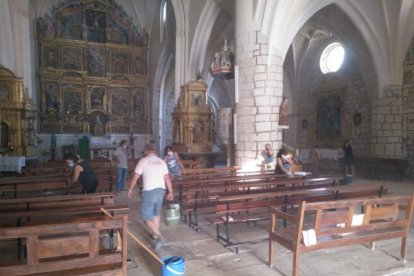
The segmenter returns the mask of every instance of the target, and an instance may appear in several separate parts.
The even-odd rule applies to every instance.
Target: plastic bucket
[[[346,184],[351,184],[352,182],[352,175],[345,175],[343,182],[346,186]]]
[[[165,221],[167,225],[175,225],[179,224],[180,220],[180,209],[174,208],[170,208],[165,210],[164,211]]]
[[[185,271],[185,260],[183,257],[177,256],[169,256],[167,257],[163,257],[162,260],[164,263],[162,266],[162,276],[184,275]]]

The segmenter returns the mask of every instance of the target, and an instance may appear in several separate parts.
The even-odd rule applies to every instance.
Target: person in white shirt
[[[112,159],[117,162],[118,173],[117,184],[117,191],[121,191],[125,189],[125,185],[127,177],[128,161],[128,157],[127,150],[128,144],[126,140],[121,140],[120,145],[115,151],[112,155]]]
[[[173,190],[167,166],[164,160],[156,156],[154,146],[152,145],[144,145],[144,151],[145,157],[140,160],[137,165],[133,176],[130,182],[128,193],[128,197],[131,198],[133,194],[133,190],[136,185],[138,180],[142,176],[143,189],[141,201],[141,215],[144,222],[149,229],[155,241],[155,249],[159,249],[163,243],[163,238],[159,229],[160,223],[160,214],[165,193],[165,189],[167,189],[167,194],[166,198],[168,202],[174,200]]]

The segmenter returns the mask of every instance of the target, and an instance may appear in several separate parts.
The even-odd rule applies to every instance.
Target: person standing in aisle
[[[126,140],[121,140],[120,145],[115,151],[112,155],[112,159],[117,162],[117,184],[116,191],[118,192],[124,190],[127,177],[128,161],[128,157],[127,150],[128,144]]]
[[[143,190],[141,200],[141,216],[155,241],[155,249],[158,250],[163,245],[164,240],[160,231],[160,214],[165,193],[167,201],[173,201],[174,199],[173,190],[167,166],[164,160],[156,156],[154,145],[149,144],[144,146],[144,151],[145,157],[139,161],[135,169],[134,174],[129,184],[128,197],[131,198],[133,194],[133,190],[136,185],[138,180],[142,175]]]

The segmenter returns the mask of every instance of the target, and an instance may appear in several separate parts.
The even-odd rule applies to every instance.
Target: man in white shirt
[[[115,151],[112,155],[113,160],[117,162],[118,173],[117,184],[117,191],[121,191],[124,190],[127,176],[128,162],[128,155],[126,151],[127,149],[128,144],[126,140],[121,140],[120,145]]]
[[[167,189],[167,195],[166,199],[170,201],[174,200],[172,185],[169,175],[169,172],[165,161],[155,155],[155,150],[153,145],[144,145],[144,151],[145,157],[140,160],[137,165],[130,183],[128,193],[128,197],[131,198],[133,194],[133,190],[137,183],[138,179],[142,176],[143,189],[141,201],[141,216],[152,235],[155,239],[155,249],[159,249],[163,243],[163,239],[159,229],[160,223],[160,215],[166,187]]]

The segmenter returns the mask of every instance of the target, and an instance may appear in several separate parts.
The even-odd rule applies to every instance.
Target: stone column
[[[235,164],[248,167],[248,169],[254,169],[257,157],[264,148],[266,143],[270,143],[275,150],[281,147],[282,137],[282,129],[278,127],[279,111],[279,106],[282,100],[283,88],[283,68],[282,59],[278,54],[278,50],[269,48],[268,36],[260,31],[253,19],[254,12],[253,7],[253,1],[247,0],[240,0],[235,1],[236,9],[236,29],[235,34],[236,56],[236,64],[239,69],[238,83],[239,91],[238,95],[239,101],[236,105],[235,112],[237,115],[236,135],[237,139],[235,147]]]

